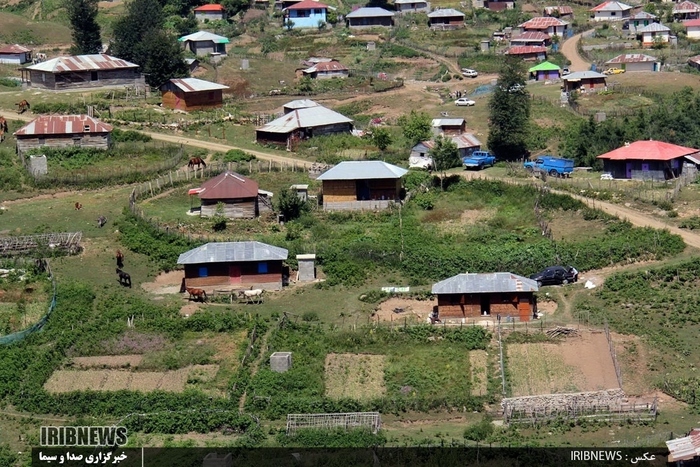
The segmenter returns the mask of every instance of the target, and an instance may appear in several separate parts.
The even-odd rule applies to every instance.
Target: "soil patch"
[[[384,375],[385,355],[356,354],[328,354],[325,363],[325,376],[326,396],[335,399],[349,398],[355,400],[364,400],[377,398],[385,394]]]
[[[188,317],[194,314],[200,310],[200,308],[199,304],[195,303],[189,303],[183,306],[182,306],[179,312],[180,315],[184,317]]]
[[[161,273],[155,278],[153,282],[145,282],[140,285],[146,291],[157,295],[172,294],[179,293],[184,271],[171,271],[166,273]]]
[[[558,302],[554,301],[547,300],[537,301],[537,309],[538,313],[541,313],[550,315],[556,312],[558,308]]]
[[[403,323],[404,321],[413,322],[424,322],[428,319],[428,315],[432,312],[433,308],[437,304],[437,300],[421,300],[397,298],[390,298],[380,304],[373,314],[373,318],[379,322],[392,322]],[[400,312],[395,312],[395,310],[403,310]]]
[[[79,368],[121,368],[128,367],[133,368],[138,367],[143,359],[143,355],[110,355],[108,356],[76,357],[72,359],[72,364]]]

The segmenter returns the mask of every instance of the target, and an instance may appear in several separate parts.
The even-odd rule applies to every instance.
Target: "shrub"
[[[483,441],[493,434],[494,428],[491,418],[489,416],[485,416],[478,424],[472,425],[466,428],[463,435],[465,439],[473,441]]]
[[[225,153],[223,157],[223,162],[248,162],[256,159],[256,156],[238,149],[232,149]]]
[[[121,130],[117,128],[114,128],[111,134],[113,142],[148,142],[152,141],[152,137],[143,133],[137,131],[131,130]]]
[[[679,224],[679,228],[683,228],[687,229],[692,230],[700,229],[700,217],[698,216],[693,216],[686,219]]]

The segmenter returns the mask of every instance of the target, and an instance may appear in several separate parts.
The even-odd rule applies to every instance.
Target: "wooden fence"
[[[70,254],[77,254],[81,249],[81,244],[82,232],[58,232],[60,233],[41,234],[12,237],[0,237],[0,256],[26,255],[34,251],[45,249],[47,253],[52,251],[63,252]]]

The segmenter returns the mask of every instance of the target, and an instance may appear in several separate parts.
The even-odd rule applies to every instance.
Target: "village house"
[[[328,6],[315,0],[303,0],[284,9],[284,22],[292,21],[291,29],[305,28],[318,28],[320,24],[326,24],[327,20],[327,16]]]
[[[690,58],[689,58],[687,62],[689,66],[698,70],[700,70],[700,55],[697,55]]]
[[[652,23],[647,26],[643,27],[637,29],[637,35],[641,37],[642,47],[651,47],[658,43],[668,43],[670,39],[670,28],[659,23]]]
[[[303,76],[308,76],[313,79],[347,78],[349,75],[349,69],[337,61],[332,60],[327,62],[319,62],[308,68],[301,70]]]
[[[658,18],[657,16],[644,11],[641,11],[629,17],[629,22],[630,32],[635,32],[638,28],[647,26],[655,22],[658,22]]]
[[[622,147],[596,157],[603,161],[604,171],[610,173],[616,179],[666,180],[676,178],[682,173],[686,162],[693,165],[700,164],[699,150],[654,140],[645,140],[632,143],[627,143]]]
[[[220,287],[225,286],[245,288],[281,289],[283,285],[288,279],[289,271],[283,264],[287,259],[289,250],[255,241],[244,241],[242,242],[210,242],[181,254],[178,259],[177,264],[184,266],[184,281],[186,287]]]
[[[583,93],[587,93],[596,92],[607,89],[606,76],[600,73],[593,71],[585,71],[581,72],[574,72],[561,78],[564,84],[564,91],[569,93],[577,91]]]
[[[686,436],[665,441],[669,454],[667,459],[668,465],[681,466],[689,466],[696,465],[700,459],[700,428],[693,428]]]
[[[430,29],[439,29],[441,30],[461,28],[465,26],[464,22],[465,16],[463,12],[450,8],[445,9],[438,9],[428,14],[429,23]]]
[[[521,34],[527,32],[541,32],[549,35],[550,36],[556,35],[565,38],[569,30],[569,23],[558,18],[552,17],[535,17],[519,25],[518,28],[520,28]]]
[[[460,274],[434,284],[431,291],[437,298],[437,305],[434,310],[441,321],[454,320],[464,323],[470,318],[495,317],[508,321],[512,319],[518,321],[529,321],[537,316],[537,302],[535,294],[539,289],[536,281],[507,272],[497,272],[495,273],[466,273]]]
[[[0,64],[23,64],[32,61],[32,50],[17,44],[12,45],[7,45],[0,47]]]
[[[229,42],[228,38],[204,31],[200,31],[192,34],[180,37],[177,41],[181,42],[184,49],[188,50],[198,56],[206,56],[213,53],[217,54],[226,55],[226,46]]]
[[[547,56],[547,48],[540,46],[518,46],[514,47],[510,47],[504,54],[516,56],[526,61],[539,61],[546,60]]]
[[[346,15],[346,25],[350,28],[368,28],[380,26],[383,27],[393,27],[394,23],[393,19],[394,13],[379,7],[362,7]]]
[[[528,71],[530,75],[531,79],[538,81],[555,80],[561,78],[561,68],[555,64],[545,61],[535,66],[530,68]]]
[[[219,108],[223,106],[223,90],[230,88],[227,86],[195,78],[180,78],[178,79],[171,79],[160,87],[162,94],[162,102],[164,107],[186,111],[203,110],[215,108]]]
[[[700,5],[687,0],[682,2],[674,4],[673,8],[672,13],[674,20],[679,21],[698,19],[700,19]]]
[[[700,39],[700,19],[694,19],[692,20],[687,20],[683,21],[683,26],[685,27],[686,33],[688,39]]]
[[[226,10],[222,5],[218,4],[207,4],[194,8],[194,14],[196,19],[201,22],[209,21],[226,20]]]
[[[270,197],[270,193],[259,189],[258,183],[249,178],[231,171],[227,171],[206,181],[198,188],[191,190],[191,194],[196,194],[201,201],[200,217],[213,217],[217,215],[217,210],[220,202],[224,211],[220,213],[227,218],[254,218],[265,212],[272,210]]]
[[[138,65],[115,57],[103,54],[58,57],[25,67],[20,69],[23,82],[27,82],[30,86],[55,90],[65,90],[81,88],[89,88],[109,86],[135,86],[139,88],[145,88],[145,81],[138,69]]]
[[[661,64],[656,57],[643,54],[621,54],[606,62],[605,61],[606,66],[623,69],[627,72],[639,72],[660,71]]]
[[[300,99],[291,101],[283,105],[283,114],[287,114],[295,110],[303,109],[305,108],[316,107],[320,105],[315,101],[308,99]]]
[[[452,140],[456,145],[458,149],[460,158],[470,156],[473,152],[481,150],[481,142],[471,133],[463,133],[459,135],[452,136]]]
[[[184,60],[188,67],[189,72],[192,73],[196,71],[200,64],[199,60],[195,58],[185,58]]]
[[[430,3],[425,0],[395,0],[394,4],[397,14],[407,13],[426,12],[424,13],[430,12]]]
[[[620,21],[629,19],[633,7],[629,5],[616,1],[607,1],[589,10],[593,13],[592,18],[595,21]]]
[[[433,119],[431,123],[432,124],[433,132],[436,135],[452,136],[462,134],[466,129],[466,120],[463,118],[440,118],[438,119]]]
[[[263,144],[283,145],[289,150],[294,150],[300,141],[325,134],[350,133],[353,128],[352,120],[323,106],[318,105],[313,107],[295,109],[257,129],[256,134],[256,142]]]
[[[572,7],[568,6],[548,6],[550,7],[545,7],[543,12],[543,16],[547,17],[568,18],[572,18],[574,13]]]
[[[497,12],[514,9],[515,2],[512,0],[483,0],[483,7],[492,11]]]
[[[548,34],[537,31],[529,31],[510,38],[510,47],[521,46],[534,46],[545,47],[551,45],[551,39]]]
[[[380,161],[344,161],[320,175],[317,179],[322,182],[322,197],[324,210],[372,210],[388,208],[391,204],[400,202],[402,198],[402,178],[408,171],[400,167]]]
[[[112,126],[92,117],[85,115],[45,115],[36,118],[22,127],[13,134],[15,136],[17,153],[22,156],[29,150],[42,147],[55,148],[82,147],[105,150],[109,148],[111,141]]]

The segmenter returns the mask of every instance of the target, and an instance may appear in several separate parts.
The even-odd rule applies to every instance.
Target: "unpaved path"
[[[580,71],[585,71],[590,70],[590,66],[591,64],[582,58],[578,51],[578,43],[582,37],[589,34],[589,31],[585,31],[571,37],[562,43],[561,52],[571,63],[570,68],[571,72]]]

